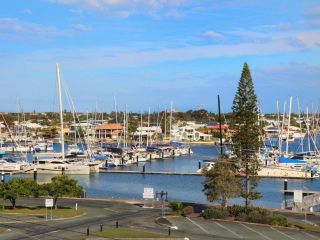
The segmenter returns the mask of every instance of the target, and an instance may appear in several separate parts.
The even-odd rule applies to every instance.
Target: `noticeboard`
[[[46,208],[51,207],[53,207],[53,199],[45,199],[45,206]]]
[[[154,189],[152,188],[144,188],[143,197],[145,199],[154,199]]]

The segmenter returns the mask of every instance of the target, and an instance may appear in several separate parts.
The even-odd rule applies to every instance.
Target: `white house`
[[[199,132],[193,127],[189,126],[184,126],[177,129],[171,130],[171,139],[179,141],[184,140],[195,141],[204,140],[208,141],[212,140],[212,136],[211,135]]]

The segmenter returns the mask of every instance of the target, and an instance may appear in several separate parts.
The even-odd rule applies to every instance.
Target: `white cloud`
[[[20,12],[27,15],[32,15],[32,10],[30,9],[24,9]]]
[[[0,18],[0,38],[8,40],[20,40],[25,41],[23,40],[41,41],[53,36],[71,36],[78,32],[87,32],[91,30],[91,27],[88,25],[80,24],[76,24],[72,25],[67,29],[63,29],[61,30],[54,26],[22,21],[16,18]]]
[[[72,27],[76,30],[78,30],[84,32],[89,32],[91,29],[91,27],[87,25],[83,24],[73,24]]]
[[[206,32],[205,31],[204,36],[214,39],[221,40],[225,39],[224,38],[224,35],[223,35],[220,33],[210,30]]]
[[[135,14],[141,14],[154,15],[159,11],[164,9],[166,16],[173,17],[182,16],[182,14],[177,11],[176,8],[190,1],[191,0],[47,0],[50,2],[60,4],[69,5],[80,8],[107,14],[110,15],[115,15],[121,17],[126,17]]]
[[[14,37],[15,36],[19,36],[19,34],[31,34],[39,36],[50,35],[60,35],[64,33],[59,31],[55,27],[49,26],[45,26],[40,24],[27,22],[20,21],[19,19],[13,18],[0,18],[0,35],[6,34],[5,35]]]

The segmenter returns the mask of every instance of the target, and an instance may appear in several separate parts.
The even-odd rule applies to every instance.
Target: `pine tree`
[[[227,207],[228,199],[239,195],[239,191],[241,186],[239,181],[236,177],[234,172],[233,165],[230,161],[228,161],[224,155],[220,155],[213,168],[207,171],[204,171],[205,180],[204,183],[204,187],[203,191],[207,197],[207,200],[211,202],[215,200],[220,200],[222,207]]]
[[[233,139],[235,155],[241,172],[243,172],[245,176],[243,190],[241,195],[245,200],[246,209],[252,200],[260,198],[260,194],[258,192],[254,192],[254,189],[257,185],[257,178],[259,167],[259,162],[258,155],[260,144],[260,131],[258,121],[258,108],[257,97],[255,93],[251,74],[247,63],[244,63],[243,69],[233,104],[232,111],[233,109],[233,125],[235,132]]]

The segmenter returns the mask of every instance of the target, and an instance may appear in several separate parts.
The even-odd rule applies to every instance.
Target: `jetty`
[[[189,176],[201,176],[201,174],[199,173],[187,173],[173,172],[169,172],[151,171],[141,171],[123,170],[111,170],[107,168],[100,167],[99,170],[100,173],[106,173],[123,174],[140,174],[157,175],[172,175]]]

